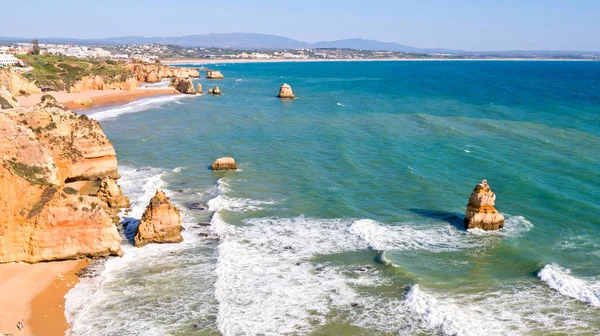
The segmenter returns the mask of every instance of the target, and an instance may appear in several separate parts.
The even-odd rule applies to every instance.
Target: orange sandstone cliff
[[[118,206],[128,206],[114,180],[118,179],[117,162],[114,148],[103,132],[98,122],[65,110],[49,96],[45,96],[45,102],[33,108],[27,109],[18,108],[0,111],[0,263],[18,261],[33,262],[114,255],[121,255],[121,240],[114,222],[117,212],[113,209]]]
[[[133,63],[125,65],[125,68],[133,73],[135,78],[140,82],[152,83],[157,82],[164,78],[180,78],[199,77],[200,75],[197,69],[190,68],[166,66],[159,64],[146,64]]]

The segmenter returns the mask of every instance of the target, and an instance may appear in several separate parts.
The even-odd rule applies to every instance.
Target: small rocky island
[[[234,159],[231,157],[221,157],[223,158],[218,158],[211,166],[212,170],[216,171],[231,170],[237,170],[238,168],[236,164]]]
[[[151,200],[144,213],[139,223],[134,240],[135,247],[142,247],[150,243],[178,243],[184,240],[181,234],[182,228],[182,218],[180,210],[175,207],[163,191],[157,190],[156,194]]]
[[[284,83],[280,88],[278,96],[278,98],[290,99],[294,99],[296,97],[295,96],[292,90],[291,86],[286,83]]]
[[[206,78],[209,79],[224,79],[224,75],[219,71],[215,70],[207,70],[206,74]]]
[[[470,196],[465,215],[464,222],[467,229],[478,228],[488,231],[493,230],[498,230],[504,226],[504,216],[494,208],[496,196],[491,190],[486,178],[476,185]]]

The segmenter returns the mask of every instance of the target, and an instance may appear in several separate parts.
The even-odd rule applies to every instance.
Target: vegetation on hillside
[[[131,71],[126,70],[124,66],[124,62],[119,62],[107,60],[86,60],[78,58],[59,55],[18,55],[17,57],[28,65],[33,69],[23,75],[28,78],[35,81],[36,85],[41,86],[51,86],[58,90],[68,90],[75,83],[85,76],[93,76],[98,75],[104,77],[106,82],[122,82],[132,75]]]

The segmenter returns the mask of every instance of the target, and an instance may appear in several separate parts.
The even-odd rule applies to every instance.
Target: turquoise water
[[[498,335],[600,334],[600,66],[598,62],[425,61],[421,62],[339,62],[226,64],[211,66],[222,71],[227,78],[221,81],[199,80],[205,91],[217,83],[224,95],[152,97],[122,106],[89,111],[99,121],[117,150],[122,178],[119,182],[133,201],[133,209],[126,217],[129,233],[156,188],[163,188],[184,212],[184,243],[133,249],[124,241],[125,256],[96,265],[97,277],[86,279],[67,295],[67,313],[75,335],[438,335]],[[465,231],[461,220],[472,188],[485,177],[497,196],[496,208],[506,216],[506,227],[498,232]],[[234,156],[241,170],[216,174],[208,169],[215,157]],[[290,83],[298,99],[290,101],[275,98],[282,83]]]

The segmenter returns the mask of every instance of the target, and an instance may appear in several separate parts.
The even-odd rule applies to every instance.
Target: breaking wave
[[[581,301],[595,307],[600,307],[600,283],[596,282],[593,282],[572,276],[570,270],[561,267],[555,264],[548,264],[541,269],[538,273],[538,277],[551,288],[557,291],[561,294]]]

